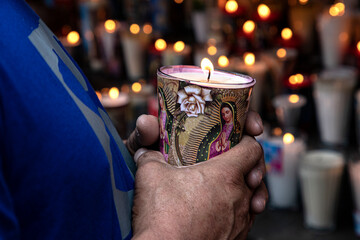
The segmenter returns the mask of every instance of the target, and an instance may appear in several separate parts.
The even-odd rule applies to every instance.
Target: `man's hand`
[[[254,217],[251,211],[251,200],[256,190],[248,186],[246,182],[246,177],[262,158],[263,154],[261,147],[252,137],[244,136],[239,144],[225,153],[205,162],[186,167],[175,167],[166,163],[160,152],[141,149],[135,155],[135,160],[138,167],[135,184],[135,192],[133,212],[133,222],[134,238],[147,239],[245,239],[250,228]]]

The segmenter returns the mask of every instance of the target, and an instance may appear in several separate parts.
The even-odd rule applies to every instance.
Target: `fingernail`
[[[141,148],[137,150],[134,155],[134,160],[136,164],[138,160],[144,153],[148,152],[148,150],[149,149]]]

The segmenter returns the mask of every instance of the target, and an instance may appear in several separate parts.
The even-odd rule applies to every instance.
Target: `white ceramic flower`
[[[199,113],[200,114],[204,114],[205,106],[206,101],[212,101],[212,98],[210,94],[211,90],[211,89],[202,88],[199,86],[193,85],[189,85],[191,86],[186,86],[184,89],[179,91],[178,94],[178,103],[180,103],[180,110],[186,112],[187,116],[190,117],[197,117]]]

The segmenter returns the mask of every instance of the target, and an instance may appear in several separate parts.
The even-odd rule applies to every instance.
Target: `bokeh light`
[[[225,67],[229,66],[229,59],[225,56],[223,55],[219,57],[218,60],[218,65],[221,67]]]
[[[185,43],[182,41],[177,41],[174,45],[173,47],[175,52],[181,52],[183,51],[185,47]]]
[[[271,11],[269,7],[265,4],[260,4],[257,9],[257,11],[261,19],[265,20],[268,19],[271,13]]]
[[[140,26],[137,24],[131,24],[130,28],[130,32],[133,34],[138,34],[140,31]]]
[[[71,44],[76,44],[80,41],[80,37],[79,33],[75,31],[70,31],[72,32],[68,33],[67,37],[67,41]]]
[[[104,24],[105,30],[109,33],[114,33],[116,28],[116,22],[114,20],[108,19],[110,20],[106,20]]]
[[[163,39],[157,39],[155,42],[155,46],[156,50],[161,51],[165,50],[167,46],[167,44],[165,40]]]
[[[256,26],[254,21],[250,20],[247,20],[243,25],[243,30],[245,33],[250,34],[254,32],[255,26]]]
[[[142,85],[138,82],[136,82],[132,84],[132,91],[136,93],[140,92],[142,89]]]

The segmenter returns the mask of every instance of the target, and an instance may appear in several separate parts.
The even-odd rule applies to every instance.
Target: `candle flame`
[[[302,74],[298,73],[299,74],[291,75],[289,78],[289,83],[293,85],[300,84],[302,84],[304,80],[304,76]]]
[[[340,3],[337,3],[331,6],[329,10],[329,14],[334,17],[337,16],[343,16],[345,13],[345,7],[344,3],[338,2]]]
[[[291,29],[289,28],[285,28],[281,31],[281,35],[284,40],[288,40],[292,38],[293,34]]]
[[[299,3],[302,5],[306,5],[308,2],[308,0],[299,0]]]
[[[79,33],[75,31],[71,31],[67,36],[67,41],[71,44],[77,44],[79,42],[80,38],[80,37]]]
[[[295,141],[294,136],[290,133],[285,133],[283,137],[283,140],[284,144],[290,144],[294,142]]]
[[[245,53],[244,56],[244,61],[246,65],[250,66],[255,64],[255,55],[252,53]]]
[[[180,4],[185,0],[174,0],[175,3]]]
[[[142,85],[138,82],[136,82],[132,84],[132,91],[136,93],[140,92],[142,89]]]
[[[181,52],[183,51],[185,47],[185,43],[182,41],[178,41],[174,44],[174,48],[173,46],[175,52]]]
[[[156,50],[161,51],[165,50],[167,46],[167,44],[165,40],[163,39],[157,39],[155,42],[155,46]]]
[[[231,14],[236,12],[238,9],[238,3],[234,0],[228,0],[226,3],[225,8],[226,12]]]
[[[279,58],[285,58],[287,54],[286,50],[283,48],[279,48],[281,49],[278,49],[276,53]]]
[[[114,87],[110,88],[109,92],[109,96],[111,99],[115,99],[118,98],[119,94],[119,89],[117,87]]]
[[[299,101],[300,99],[298,95],[294,94],[293,94],[289,96],[289,102],[294,103],[300,102]]]
[[[219,57],[218,60],[218,65],[221,67],[227,67],[229,65],[229,61],[227,57],[223,55]]]
[[[358,41],[357,45],[357,49],[360,54],[360,41]]]
[[[108,19],[110,20],[106,20],[104,24],[105,30],[109,33],[114,33],[116,28],[116,22],[114,20]]]
[[[146,24],[143,26],[143,30],[145,34],[151,34],[153,29],[152,30],[152,25],[150,24]]]
[[[140,26],[139,25],[134,23],[135,24],[131,24],[130,28],[130,32],[133,34],[138,34],[140,31]]]
[[[211,61],[207,58],[203,58],[201,62],[201,69],[204,71],[208,70],[209,71],[207,79],[209,82],[210,76],[212,71],[214,71],[214,67]]]
[[[255,28],[255,24],[254,21],[250,20],[247,20],[243,25],[243,31],[248,34],[249,34],[253,33]]]
[[[208,54],[212,56],[216,54],[217,52],[217,48],[214,46],[209,46],[207,50]]]
[[[270,8],[266,5],[264,4],[260,4],[257,9],[257,11],[261,19],[265,20],[270,17],[271,12]]]

